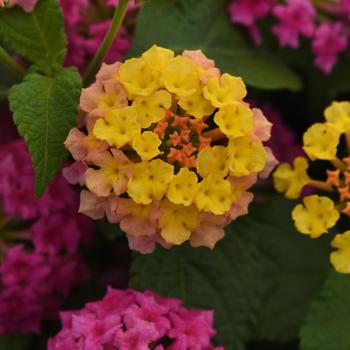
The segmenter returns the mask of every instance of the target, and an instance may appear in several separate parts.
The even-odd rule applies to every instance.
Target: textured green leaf
[[[36,193],[38,197],[43,193],[49,181],[51,180],[66,158],[67,154],[63,144],[68,132],[76,123],[77,108],[81,86],[81,78],[76,69],[71,68],[62,70],[53,77],[48,77],[33,73],[27,76],[23,82],[11,88],[9,97],[11,110],[14,112],[14,120],[18,128],[19,132],[25,139],[31,153],[35,170],[36,184]]]
[[[326,278],[330,267],[329,262],[329,243],[327,238],[313,240],[296,232],[291,219],[291,211],[295,204],[282,199],[270,201],[268,207],[262,207],[260,211],[255,211],[252,218],[247,217],[247,221],[252,223],[251,230],[262,237],[258,244],[262,255],[269,258],[272,264],[268,266],[265,277],[268,284],[268,289],[262,300],[258,315],[258,320],[255,331],[255,337],[268,340],[284,342],[297,337],[304,318],[310,304],[321,288]]]
[[[218,244],[215,250],[192,248],[186,245],[168,250],[158,249],[151,255],[135,255],[132,267],[131,286],[140,289],[150,289],[166,296],[179,297],[188,305],[193,307],[215,309],[216,325],[218,332],[218,343],[223,344],[226,349],[240,349],[245,341],[257,337],[284,340],[296,335],[309,302],[320,287],[327,269],[327,254],[322,241],[313,241],[296,233],[291,223],[290,212],[293,205],[281,197],[274,198],[263,204],[253,205],[249,215],[228,226],[226,238]]]
[[[55,63],[59,64],[63,62],[65,56],[66,40],[63,23],[63,18],[58,6],[58,0],[40,0],[33,12],[29,14],[24,12],[18,5],[10,9],[0,9],[0,36],[9,47],[26,58],[33,62],[51,66]]]
[[[154,44],[170,48],[180,53],[185,49],[202,49],[207,55],[216,60],[218,65],[223,71],[242,76],[249,85],[265,89],[276,89],[285,88],[293,90],[301,89],[301,82],[298,76],[293,72],[279,59],[253,47],[240,29],[232,26],[229,22],[226,10],[227,0],[179,0],[175,1],[169,0],[155,0],[143,5],[137,27],[134,42],[134,46],[131,55],[140,54]]]
[[[323,288],[320,294],[312,304],[300,334],[301,338],[301,350],[350,350],[350,276],[338,274],[332,271]]]

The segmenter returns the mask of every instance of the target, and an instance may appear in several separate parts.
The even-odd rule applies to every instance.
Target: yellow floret
[[[167,196],[170,201],[175,204],[181,204],[185,206],[191,205],[196,194],[198,189],[198,179],[196,174],[187,168],[181,168],[178,174],[174,176],[170,184],[168,189]]]
[[[143,58],[133,58],[125,61],[121,66],[119,72],[119,79],[129,94],[130,95],[150,96],[152,94],[159,88],[159,73],[151,68]]]
[[[285,197],[291,199],[295,199],[299,197],[303,187],[309,183],[310,179],[307,173],[308,165],[307,160],[303,157],[298,157],[294,159],[294,169],[287,163],[283,163],[278,166],[276,170],[273,174],[274,188],[279,192],[285,192]]]
[[[247,92],[245,85],[243,81],[240,77],[234,77],[229,74],[225,73],[219,79],[216,77],[212,77],[204,88],[203,91],[205,97],[210,101],[213,106],[220,108],[227,106],[231,104],[236,101],[240,101],[246,96]]]
[[[199,186],[198,192],[195,198],[195,203],[198,209],[202,211],[207,211],[211,212],[216,215],[223,215],[229,210],[232,203],[232,196],[231,185],[229,181],[222,178],[221,174],[210,174],[202,180]]]
[[[247,135],[253,128],[253,113],[251,109],[246,105],[242,103],[236,102],[219,110],[215,115],[214,120],[224,134],[233,137],[238,137]]]
[[[204,98],[202,91],[198,90],[196,93],[190,96],[186,97],[181,97],[178,102],[178,103],[182,109],[183,108],[187,113],[196,118],[203,118],[203,117],[211,115],[215,110],[215,109],[208,100]]]
[[[137,96],[134,99],[132,105],[137,111],[138,117],[138,121],[142,128],[148,128],[153,123],[155,123],[163,119],[166,113],[166,109],[170,109],[172,102],[172,98],[170,93],[164,90],[159,90],[152,95],[147,97]]]
[[[226,177],[228,175],[227,156],[228,155],[226,147],[222,146],[216,146],[212,147],[207,147],[200,151],[197,158],[197,164],[196,162],[198,173],[203,177],[205,177],[212,173],[219,173],[222,177]]]
[[[310,235],[311,238],[317,238],[324,233],[328,232],[328,229],[334,226],[340,217],[339,213],[335,207],[334,202],[330,199],[326,197],[321,197],[317,195],[312,195],[304,198],[303,201],[304,205],[300,204],[296,206],[292,212],[292,217],[295,223],[295,225],[298,231],[306,235]]]
[[[338,102],[334,101],[328,108],[327,107],[324,113],[325,114],[325,118],[328,123],[329,124],[334,127],[340,132],[342,133],[348,131],[350,128],[350,102]]]
[[[331,246],[338,249],[337,251],[333,252],[330,256],[330,260],[332,264],[337,272],[341,273],[350,274],[350,231],[347,231],[342,234],[337,234],[331,243]]]
[[[198,223],[198,211],[194,205],[187,207],[181,205],[177,205],[166,199],[161,202],[160,210],[161,214],[159,221],[159,223],[161,230],[161,236],[169,243],[178,245],[184,242],[189,239],[191,235],[191,231],[195,229]]]
[[[338,130],[332,126],[322,123],[315,123],[304,133],[303,140],[303,148],[308,155],[312,160],[317,159],[328,160],[332,160],[336,158],[337,151],[337,147],[339,142],[340,134]]]
[[[228,156],[228,165],[231,175],[237,177],[246,176],[252,173],[259,172],[264,168],[268,158],[268,154],[260,141],[254,141],[249,137],[246,136],[244,137],[235,138],[230,140],[227,148]]]
[[[172,50],[153,45],[150,49],[143,53],[142,56],[144,59],[152,68],[160,73],[163,73],[165,65],[170,59],[174,58],[175,54]]]
[[[141,158],[143,160],[150,160],[155,157],[161,153],[159,149],[159,147],[162,143],[158,135],[150,131],[145,131],[139,136],[137,138],[133,140],[132,147],[137,153]]]
[[[136,110],[132,107],[127,107],[117,110],[117,109],[106,112],[105,117],[97,120],[94,126],[93,131],[94,134],[98,139],[107,141],[111,146],[115,146],[119,148],[129,143],[139,136],[141,129],[140,125],[137,121],[137,114]]]
[[[157,159],[150,162],[143,162],[132,165],[132,177],[129,181],[127,191],[130,197],[137,203],[146,205],[151,203],[152,199],[161,200],[165,194],[173,176],[174,167],[171,165],[159,159]]]
[[[186,58],[181,56],[177,56],[167,62],[164,69],[163,80],[165,86],[167,90],[175,94],[179,97],[185,97],[193,95],[199,88],[199,74],[197,70],[196,65],[190,60]]]

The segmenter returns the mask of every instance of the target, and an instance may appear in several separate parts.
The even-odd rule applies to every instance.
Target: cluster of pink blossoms
[[[34,173],[29,154],[23,141],[19,140],[0,146],[0,304],[0,334],[21,332],[26,333],[39,332],[42,320],[56,318],[63,300],[69,293],[72,288],[83,281],[87,276],[85,266],[78,252],[78,245],[83,241],[90,230],[90,222],[77,214],[78,200],[77,195],[65,181],[61,175],[57,177],[39,200],[35,199],[34,190]]]
[[[325,73],[329,75],[339,58],[339,54],[347,49],[350,33],[350,0],[344,0],[335,1],[327,0],[320,0],[316,1],[306,0],[285,0],[281,1],[273,0],[231,0],[229,7],[230,18],[232,22],[245,26],[249,31],[256,43],[261,43],[261,37],[256,25],[257,20],[263,19],[271,14],[277,22],[271,28],[272,33],[277,37],[279,44],[283,47],[288,46],[296,49],[299,45],[300,36],[305,37],[310,39],[313,53],[315,55],[314,64]]]
[[[110,350],[114,349],[125,350],[144,350],[148,349],[161,350],[167,349],[172,350],[223,350],[223,347],[214,347],[211,342],[211,338],[216,334],[212,326],[213,320],[213,311],[187,309],[182,306],[180,300],[160,297],[148,291],[142,293],[131,290],[117,290],[109,289],[105,297],[100,301],[88,303],[82,311],[62,312],[61,317],[63,328],[55,338],[49,340],[48,350]]]
[[[98,12],[91,0],[60,0],[60,6],[64,15],[65,29],[68,39],[68,52],[65,64],[77,66],[80,70],[84,70],[89,59],[94,56],[100,45],[111,23],[111,18],[103,19],[98,17]],[[118,34],[106,56],[105,62],[110,63],[124,58],[131,47],[131,34],[125,26],[122,26],[119,31]],[[103,6],[102,12],[110,12],[117,4],[119,0],[106,0]],[[137,11],[137,7],[132,0],[129,6],[129,13],[126,18],[126,22]]]

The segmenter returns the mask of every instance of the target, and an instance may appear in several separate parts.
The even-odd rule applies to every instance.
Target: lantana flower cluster
[[[341,53],[348,49],[350,29],[350,4],[349,0],[341,0],[337,1],[329,0],[285,0],[281,1],[275,0],[231,0],[229,7],[229,12],[231,21],[236,24],[242,25],[248,29],[254,40],[258,45],[262,42],[261,35],[256,25],[257,21],[265,18],[271,15],[274,19],[274,23],[271,28],[271,32],[275,35],[281,47],[290,47],[295,48],[299,47],[301,37],[310,39],[312,51],[315,57],[314,62],[315,66],[327,74],[331,72],[338,61],[340,52]]]
[[[109,289],[106,295],[102,300],[86,304],[82,310],[62,313],[61,318],[63,328],[54,338],[49,340],[48,350],[89,350],[108,349],[131,350],[143,350],[147,349],[162,350],[168,349],[177,350],[188,350],[192,349],[205,350],[223,350],[223,347],[216,347],[212,345],[211,339],[216,333],[212,326],[213,320],[213,311],[188,309],[182,306],[180,300],[171,298],[162,298],[149,291],[141,292],[130,290],[119,290]]]
[[[257,180],[257,175],[267,176],[274,166],[275,160],[270,150],[264,147],[263,142],[270,138],[271,125],[259,109],[252,108],[243,100],[247,92],[242,79],[225,73],[221,75],[215,64],[200,51],[186,51],[176,57],[172,50],[154,46],[139,57],[102,67],[96,78],[96,82],[82,92],[80,103],[82,130],[75,128],[70,131],[65,144],[76,161],[74,178],[71,182],[85,184],[87,188],[81,192],[80,212],[99,220],[106,213],[110,223],[119,223],[122,230],[126,232],[131,248],[145,253],[153,251],[156,241],[168,248],[190,240],[191,246],[205,246],[213,248],[216,242],[224,236],[224,226],[247,212],[247,208],[254,195],[247,191]]]
[[[333,102],[325,111],[325,122],[312,125],[304,134],[303,140],[305,153],[313,160],[328,161],[329,167],[325,170],[326,180],[313,179],[308,175],[309,161],[304,157],[295,158],[293,167],[286,163],[280,164],[273,175],[275,187],[279,192],[284,192],[287,198],[294,199],[299,197],[303,188],[307,185],[323,191],[329,192],[330,196],[321,196],[314,194],[303,198],[303,204],[297,204],[292,213],[292,217],[299,232],[313,238],[317,238],[326,233],[335,226],[342,214],[345,218],[350,216],[350,117],[350,102],[344,101],[340,102]],[[331,262],[337,271],[343,273],[350,273],[350,230],[336,235],[330,244],[337,250],[330,255]],[[343,142],[348,146],[345,154],[342,146]]]
[[[78,246],[87,236],[91,224],[87,218],[77,214],[78,204],[78,199],[76,194],[67,183],[61,175],[57,177],[39,200],[35,199],[34,190],[34,173],[29,154],[23,141],[19,140],[0,146],[0,334],[15,333],[36,333],[40,332],[42,321],[52,319],[58,316],[58,310],[72,288],[82,282],[87,276],[85,265],[78,251]]]

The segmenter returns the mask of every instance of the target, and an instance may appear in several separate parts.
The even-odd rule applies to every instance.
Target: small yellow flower
[[[231,175],[237,177],[246,176],[252,173],[261,171],[264,167],[268,158],[268,154],[260,141],[254,141],[249,137],[238,137],[230,140],[227,148],[228,154],[228,165]]]
[[[133,140],[132,147],[137,153],[141,158],[144,161],[150,160],[160,154],[161,154],[159,147],[162,143],[157,134],[154,133],[150,131],[145,131],[138,137]]]
[[[152,95],[159,86],[159,73],[154,70],[143,58],[133,58],[125,61],[121,66],[119,72],[119,79],[129,94],[132,95],[148,96]]]
[[[181,205],[177,205],[173,203],[166,199],[164,199],[161,203],[160,209],[161,215],[159,220],[159,224],[161,229],[161,236],[169,243],[178,245],[181,244],[189,239],[191,235],[191,231],[197,226],[198,222],[198,211],[194,205],[187,207]]]
[[[274,186],[277,191],[282,193],[285,192],[285,197],[291,199],[295,199],[299,197],[302,190],[305,185],[307,185],[310,179],[307,173],[308,165],[307,160],[303,157],[298,157],[294,159],[294,169],[287,163],[283,163],[279,165],[273,175]]]
[[[202,91],[197,91],[196,93],[190,96],[182,97],[180,97],[178,103],[180,106],[182,108],[189,114],[196,118],[203,118],[203,117],[211,115],[215,110],[215,109],[208,100],[204,98]]]
[[[245,97],[247,93],[245,85],[243,81],[240,77],[235,77],[226,73],[221,76],[220,80],[216,77],[212,77],[204,88],[203,91],[205,97],[211,102],[213,106],[220,108],[227,106],[231,104],[236,101],[241,101]]]
[[[337,147],[339,142],[340,134],[333,126],[321,123],[315,123],[304,133],[303,140],[303,148],[308,155],[312,160],[317,159],[328,160],[332,160],[336,158],[337,151]]]
[[[132,107],[127,107],[117,110],[111,110],[105,113],[105,117],[97,120],[94,126],[93,131],[94,135],[100,140],[107,141],[111,146],[115,146],[119,148],[129,143],[139,136],[141,129],[140,125],[137,121],[137,114],[136,110]]]
[[[134,98],[132,105],[137,111],[138,121],[142,128],[147,128],[151,126],[151,124],[155,123],[163,119],[166,113],[166,109],[168,109],[171,107],[172,99],[171,94],[164,90],[159,90],[152,95],[148,97],[138,96]]]
[[[198,179],[195,173],[191,171],[187,168],[181,168],[178,174],[174,176],[170,184],[168,189],[167,196],[170,201],[175,204],[181,204],[185,206],[191,205],[196,194],[198,189]]]
[[[164,69],[163,80],[165,86],[167,90],[175,94],[179,97],[185,97],[193,95],[199,87],[199,74],[195,65],[191,60],[182,56],[178,56],[172,59],[167,62]]]
[[[132,163],[121,151],[113,149],[112,151],[112,155],[108,152],[104,152],[99,154],[94,157],[94,164],[98,166],[100,169],[89,168],[85,173],[86,187],[98,196],[105,197],[109,196],[113,189],[115,195],[119,195],[125,193],[129,177],[129,173]]]
[[[203,179],[199,186],[198,192],[195,198],[195,203],[198,209],[202,211],[207,211],[211,212],[215,215],[223,215],[229,210],[232,203],[232,196],[231,185],[229,181],[224,179],[220,174],[210,174]]]
[[[240,102],[236,102],[219,110],[215,115],[214,120],[224,134],[233,137],[238,137],[247,135],[253,128],[253,113],[251,109],[246,105]]]
[[[350,102],[338,102],[334,101],[325,111],[325,118],[329,125],[335,127],[338,131],[342,133],[348,131],[350,128]]]
[[[337,272],[341,273],[350,274],[350,231],[347,231],[342,234],[337,234],[331,243],[331,246],[338,249],[337,251],[331,253],[330,258],[332,264]]]
[[[205,177],[212,173],[219,173],[222,177],[226,177],[229,171],[227,164],[227,151],[226,147],[222,146],[215,146],[213,147],[207,147],[200,151],[197,158],[197,169],[199,174],[203,177]]]
[[[174,167],[171,165],[159,159],[148,162],[135,163],[132,167],[132,177],[128,183],[127,192],[132,199],[137,203],[146,205],[151,203],[152,199],[161,200],[165,194],[173,176]]]
[[[300,204],[296,206],[292,212],[292,217],[299,232],[308,235],[312,238],[316,238],[320,237],[323,233],[327,233],[329,228],[333,227],[339,219],[340,215],[335,207],[334,202],[330,199],[326,197],[321,197],[317,195],[312,195],[304,198],[303,201],[304,205]]]
[[[175,55],[173,51],[169,49],[163,48],[156,45],[153,45],[150,49],[143,53],[142,56],[144,59],[148,64],[150,66],[155,70],[160,73],[163,73],[165,65],[170,59],[174,58]]]

